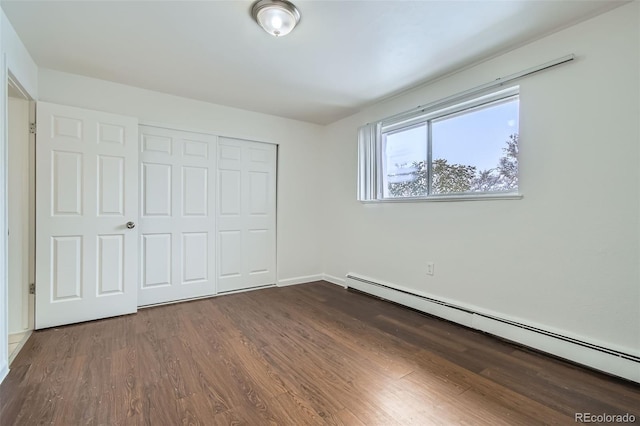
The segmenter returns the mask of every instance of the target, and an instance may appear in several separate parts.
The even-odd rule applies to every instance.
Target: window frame
[[[470,97],[454,99],[444,104],[438,104],[433,107],[415,110],[387,118],[361,128],[359,134],[359,141],[358,200],[364,202],[408,202],[431,201],[455,201],[517,199],[523,198],[519,184],[517,190],[504,191],[468,192],[441,194],[432,194],[433,172],[433,164],[432,151],[433,144],[432,131],[432,123],[439,120],[443,120],[461,114],[511,101],[520,97],[520,89],[517,85],[504,89],[494,90]],[[384,149],[386,136],[420,126],[426,125],[427,160],[428,166],[428,180],[427,195],[400,197],[385,197],[384,179],[385,166]],[[369,136],[369,140],[363,141],[363,130]],[[367,169],[368,174],[363,174],[363,168]],[[518,179],[520,174],[518,169]]]

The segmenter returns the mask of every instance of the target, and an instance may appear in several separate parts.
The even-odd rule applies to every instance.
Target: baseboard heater
[[[393,284],[383,282],[352,273],[346,275],[345,283],[347,287],[391,301],[420,311],[530,347],[625,379],[640,383],[640,356],[626,351],[617,350],[541,328],[505,318],[446,301],[436,299]]]

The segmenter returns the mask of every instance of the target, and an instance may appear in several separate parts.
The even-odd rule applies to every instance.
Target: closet
[[[274,285],[276,280],[276,145],[154,126],[139,125],[137,118],[39,102],[36,150],[36,289],[36,329],[136,312],[138,307]]]

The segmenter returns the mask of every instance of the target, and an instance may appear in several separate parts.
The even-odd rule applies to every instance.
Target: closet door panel
[[[212,295],[216,293],[215,272],[215,157],[209,154],[215,151],[217,136],[146,126],[140,126],[140,174],[141,212],[140,227],[141,249],[140,253],[141,279],[139,290],[139,306],[163,303]]]
[[[217,211],[218,231],[218,292],[229,292],[276,284],[276,166],[277,150],[276,145],[220,137],[218,145],[218,197]]]

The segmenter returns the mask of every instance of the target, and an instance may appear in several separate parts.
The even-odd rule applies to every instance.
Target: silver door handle
[[[134,222],[130,221],[126,223],[127,230],[128,229],[132,229],[136,227],[134,226],[136,226]]]

